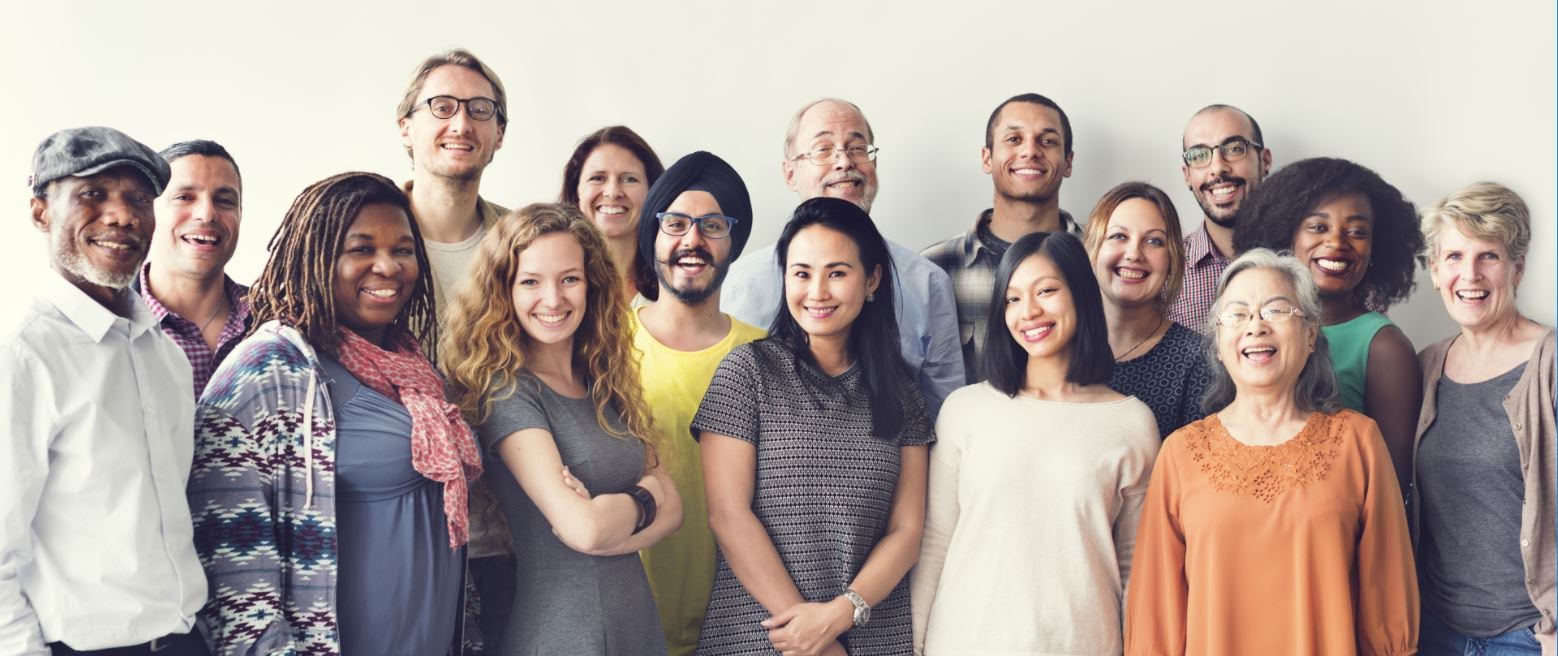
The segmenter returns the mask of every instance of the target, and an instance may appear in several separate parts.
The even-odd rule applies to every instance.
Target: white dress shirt
[[[183,353],[159,329],[153,316],[134,294],[122,299],[132,307],[129,319],[115,315],[58,274],[49,273],[22,320],[0,335],[0,417],[5,422],[6,438],[0,449],[0,655],[47,654],[47,642],[63,642],[80,651],[140,644],[165,635],[190,631],[207,594],[206,580],[194,548],[190,513],[185,494],[193,452],[192,370]]]

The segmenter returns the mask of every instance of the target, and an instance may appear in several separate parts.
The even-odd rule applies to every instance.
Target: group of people
[[[638,133],[617,125],[586,135],[565,164],[558,201],[507,210],[481,195],[482,172],[502,145],[509,104],[500,78],[469,51],[432,55],[416,68],[395,116],[414,172],[407,183],[353,171],[310,184],[289,207],[251,288],[223,272],[240,239],[243,185],[236,159],[214,141],[185,141],[158,152],[109,127],[65,129],[41,142],[33,158],[31,222],[48,237],[51,265],[23,319],[0,337],[6,441],[0,502],[0,652],[8,654],[851,654],[1552,654],[1554,622],[1554,330],[1519,314],[1515,300],[1532,231],[1526,203],[1503,185],[1475,183],[1420,211],[1371,169],[1337,158],[1277,164],[1253,117],[1228,104],[1204,107],[1186,124],[1179,167],[1205,218],[1188,236],[1167,193],[1141,181],[1110,188],[1081,222],[1059,207],[1074,156],[1070,120],[1042,94],[1014,95],[990,113],[982,156],[994,199],[967,231],[919,251],[888,240],[872,208],[878,189],[874,132],[858,106],[830,97],[800,107],[783,137],[782,179],[801,198],[773,246],[746,251],[755,218],[744,178],[716,154],[695,151],[666,166]],[[1460,332],[1419,352],[1383,312],[1410,295],[1420,261]]]

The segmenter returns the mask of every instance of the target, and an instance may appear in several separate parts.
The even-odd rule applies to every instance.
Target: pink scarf
[[[404,406],[412,418],[411,450],[413,468],[428,479],[444,483],[444,502],[451,550],[468,541],[467,484],[482,474],[480,455],[470,428],[464,420],[458,407],[446,400],[443,382],[414,339],[404,334],[390,346],[393,350],[384,350],[351,331],[343,328],[339,362],[363,384]]]

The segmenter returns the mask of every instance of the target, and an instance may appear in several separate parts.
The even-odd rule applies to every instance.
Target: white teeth
[[[116,250],[130,250],[134,247],[130,244],[118,242],[99,241],[97,245]]]
[[[216,237],[205,235],[189,235],[185,237],[186,240],[196,242],[201,244],[214,245],[219,241]]]
[[[688,257],[678,259],[677,264],[683,266],[702,266],[708,264],[702,258]]]
[[[1273,353],[1276,351],[1275,347],[1267,346],[1263,346],[1261,347],[1252,347],[1244,350],[1243,354],[1247,355]]]
[[[398,294],[398,290],[394,289],[378,289],[376,290],[365,290],[366,293],[373,296],[381,298],[392,298]]]
[[[1036,339],[1041,336],[1046,334],[1051,330],[1051,326],[1046,325],[1024,331],[1022,334],[1029,339]]]
[[[1122,278],[1129,280],[1140,280],[1145,278],[1149,274],[1138,270],[1126,269],[1122,268],[1120,269],[1116,269],[1116,273]]]
[[[1221,186],[1212,188],[1211,191],[1212,195],[1217,198],[1225,198],[1231,196],[1236,190],[1236,186]]]
[[[1490,293],[1486,290],[1463,290],[1456,292],[1456,295],[1463,300],[1481,300],[1487,297]]]
[[[475,150],[472,146],[455,144],[444,144],[441,148],[448,150],[458,150],[467,152]]]
[[[1350,266],[1349,262],[1321,258],[1317,258],[1315,261],[1322,269],[1333,272],[1339,272],[1347,270]]]
[[[1021,168],[1013,170],[1016,173],[1022,175],[1041,175],[1041,170],[1034,168]]]
[[[534,316],[543,323],[552,324],[560,323],[566,318],[567,314],[549,314],[535,313]]]
[[[858,181],[852,180],[842,180],[834,182],[828,184],[827,187],[835,187],[843,185],[847,185],[854,186],[858,185]]]
[[[602,206],[597,208],[597,213],[605,215],[619,215],[624,214],[627,212],[626,208],[618,206]]]

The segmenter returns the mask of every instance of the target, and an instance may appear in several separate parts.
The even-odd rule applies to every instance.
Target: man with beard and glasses
[[[1035,93],[1024,93],[1005,100],[989,115],[985,144],[981,152],[983,170],[991,176],[994,188],[993,207],[980,213],[974,228],[926,248],[921,254],[949,273],[956,299],[961,344],[968,384],[984,380],[981,360],[997,265],[1010,244],[1029,233],[1065,231],[1080,236],[1080,229],[1070,215],[1059,207],[1059,188],[1072,171],[1073,135],[1068,116],[1053,100]]]
[[[185,494],[192,459],[195,404],[191,366],[138,296],[127,289],[145,259],[155,226],[154,201],[169,182],[169,167],[159,154],[115,129],[88,127],[60,131],[42,141],[33,157],[31,223],[47,235],[53,275],[43,276],[22,320],[0,336],[0,409],[8,436],[0,450],[0,652],[8,655],[121,654],[204,655],[208,649],[193,625],[207,595],[206,580],[194,546],[191,516]]]
[[[699,446],[690,433],[690,424],[719,363],[735,347],[764,337],[764,331],[720,311],[721,286],[732,261],[740,254],[752,230],[752,208],[746,185],[734,169],[719,157],[702,151],[687,155],[666,170],[649,191],[640,214],[639,243],[641,258],[653,262],[659,285],[658,301],[632,312],[635,345],[640,352],[643,396],[652,413],[657,453],[682,497],[684,523],[679,531],[641,552],[671,656],[693,654],[713,584],[716,547],[708,522]]]
[[[1202,332],[1209,327],[1206,321],[1220,276],[1235,254],[1233,247],[1235,216],[1244,202],[1271,170],[1272,152],[1265,146],[1259,124],[1243,110],[1229,105],[1214,104],[1201,109],[1190,120],[1183,133],[1182,171],[1185,181],[1206,216],[1201,228],[1184,237],[1185,271],[1181,292],[1169,311],[1168,319]]]
[[[441,320],[489,225],[509,211],[479,196],[482,174],[503,142],[508,116],[506,89],[494,71],[469,51],[456,49],[429,56],[415,68],[396,111],[403,144],[412,161],[413,178],[403,184],[432,269],[435,313]],[[508,531],[493,495],[479,479],[470,485],[468,556],[471,582],[478,600],[477,627],[485,644],[496,644],[504,628],[514,598],[515,560],[508,543]]]
[[[194,371],[194,394],[197,399],[218,365],[248,330],[250,314],[246,288],[225,275],[225,267],[237,248],[242,211],[242,183],[237,164],[225,148],[210,140],[195,140],[176,143],[159,153],[171,169],[169,186],[155,203],[157,229],[152,239],[151,254],[133,286],[166,333],[184,351]]]
[[[869,213],[877,191],[877,150],[870,125],[857,105],[837,98],[825,98],[806,104],[792,117],[783,145],[782,171],[787,185],[804,200],[824,196],[846,199]],[[889,240],[888,245],[896,276],[894,288],[901,354],[916,376],[933,418],[947,395],[965,383],[963,355],[958,331],[956,305],[948,273],[918,253]],[[732,265],[727,287],[740,292],[726,295],[722,308],[738,319],[759,326],[770,327],[780,307],[784,289],[773,246],[749,254]]]

